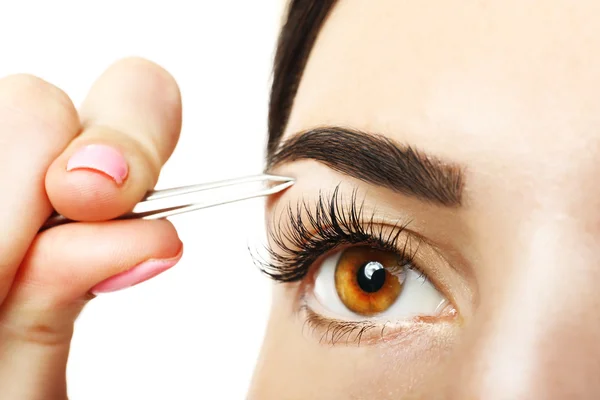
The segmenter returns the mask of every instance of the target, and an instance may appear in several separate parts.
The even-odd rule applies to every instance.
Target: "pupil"
[[[357,279],[359,287],[364,291],[368,293],[376,292],[382,288],[385,282],[386,276],[386,272],[384,266],[380,263],[371,261],[362,266],[357,272]]]

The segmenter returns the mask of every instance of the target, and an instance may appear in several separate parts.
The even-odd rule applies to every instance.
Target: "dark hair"
[[[267,152],[270,157],[275,151],[286,127],[300,80],[316,38],[323,24],[337,0],[290,0],[285,21],[278,40],[274,61],[273,80],[270,94],[268,128],[269,134]]]

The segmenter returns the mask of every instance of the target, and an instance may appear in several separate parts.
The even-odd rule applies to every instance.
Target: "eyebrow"
[[[311,159],[319,162],[334,170],[367,183],[384,187],[396,192],[447,207],[457,207],[461,205],[464,180],[462,169],[459,165],[446,162],[418,151],[409,146],[400,145],[385,136],[342,127],[322,127],[302,132],[281,143],[278,149],[268,157],[267,166],[268,171],[284,163],[305,159]]]

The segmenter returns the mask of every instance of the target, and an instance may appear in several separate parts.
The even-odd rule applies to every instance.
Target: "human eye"
[[[320,194],[315,205],[302,200],[296,208],[289,207],[285,218],[280,219],[270,230],[271,242],[268,261],[261,262],[262,270],[278,282],[299,282],[297,308],[299,314],[306,320],[305,324],[320,341],[334,344],[342,342],[373,343],[402,333],[417,324],[434,323],[454,318],[457,311],[448,297],[431,276],[438,277],[443,263],[432,246],[408,229],[407,223],[398,222],[394,224],[376,218],[377,211],[366,213],[363,202],[359,202],[355,190],[349,199],[343,199],[337,187],[331,195]]]
[[[326,257],[316,273],[312,290],[306,297],[307,302],[315,312],[326,313],[332,318],[361,321],[367,317],[380,320],[402,319],[423,316],[436,316],[448,303],[443,294],[438,290],[424,274],[416,270],[411,260],[396,252],[388,250],[383,250],[370,246],[359,245],[346,248]]]

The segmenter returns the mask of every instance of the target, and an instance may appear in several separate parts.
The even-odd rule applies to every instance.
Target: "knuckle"
[[[0,79],[0,110],[10,111],[13,116],[15,112],[22,115],[39,121],[47,125],[57,125],[64,126],[66,123],[70,125],[78,121],[77,112],[72,102],[66,93],[57,87],[38,77],[28,74],[13,74]]]
[[[161,157],[159,153],[160,146],[152,140],[148,143],[140,140],[136,140],[138,152],[142,161],[146,168],[144,169],[157,180],[162,166]]]
[[[46,323],[29,322],[29,323],[23,326],[10,326],[9,328],[13,335],[26,342],[48,345],[54,345],[62,343],[65,341],[64,334]]]
[[[142,87],[148,87],[147,91],[159,92],[162,96],[166,96],[170,100],[177,100],[181,94],[177,83],[175,79],[168,71],[158,64],[144,58],[138,57],[127,57],[118,61],[109,68],[109,71],[118,71],[123,72],[129,75],[134,79],[133,85],[138,85]]]
[[[27,343],[34,343],[40,345],[53,346],[68,343],[72,335],[72,325],[59,320],[51,320],[45,317],[41,319],[39,315],[30,315],[33,313],[23,313],[19,317],[6,320],[0,321],[0,336],[4,336],[4,340],[12,339]]]
[[[0,315],[0,338],[7,335],[12,338],[24,342],[45,345],[54,345],[68,343],[72,334],[73,324],[78,315],[91,298],[88,296],[69,301],[64,301],[56,289],[38,281],[23,281],[14,283],[19,293],[10,297],[3,305],[4,310]]]

